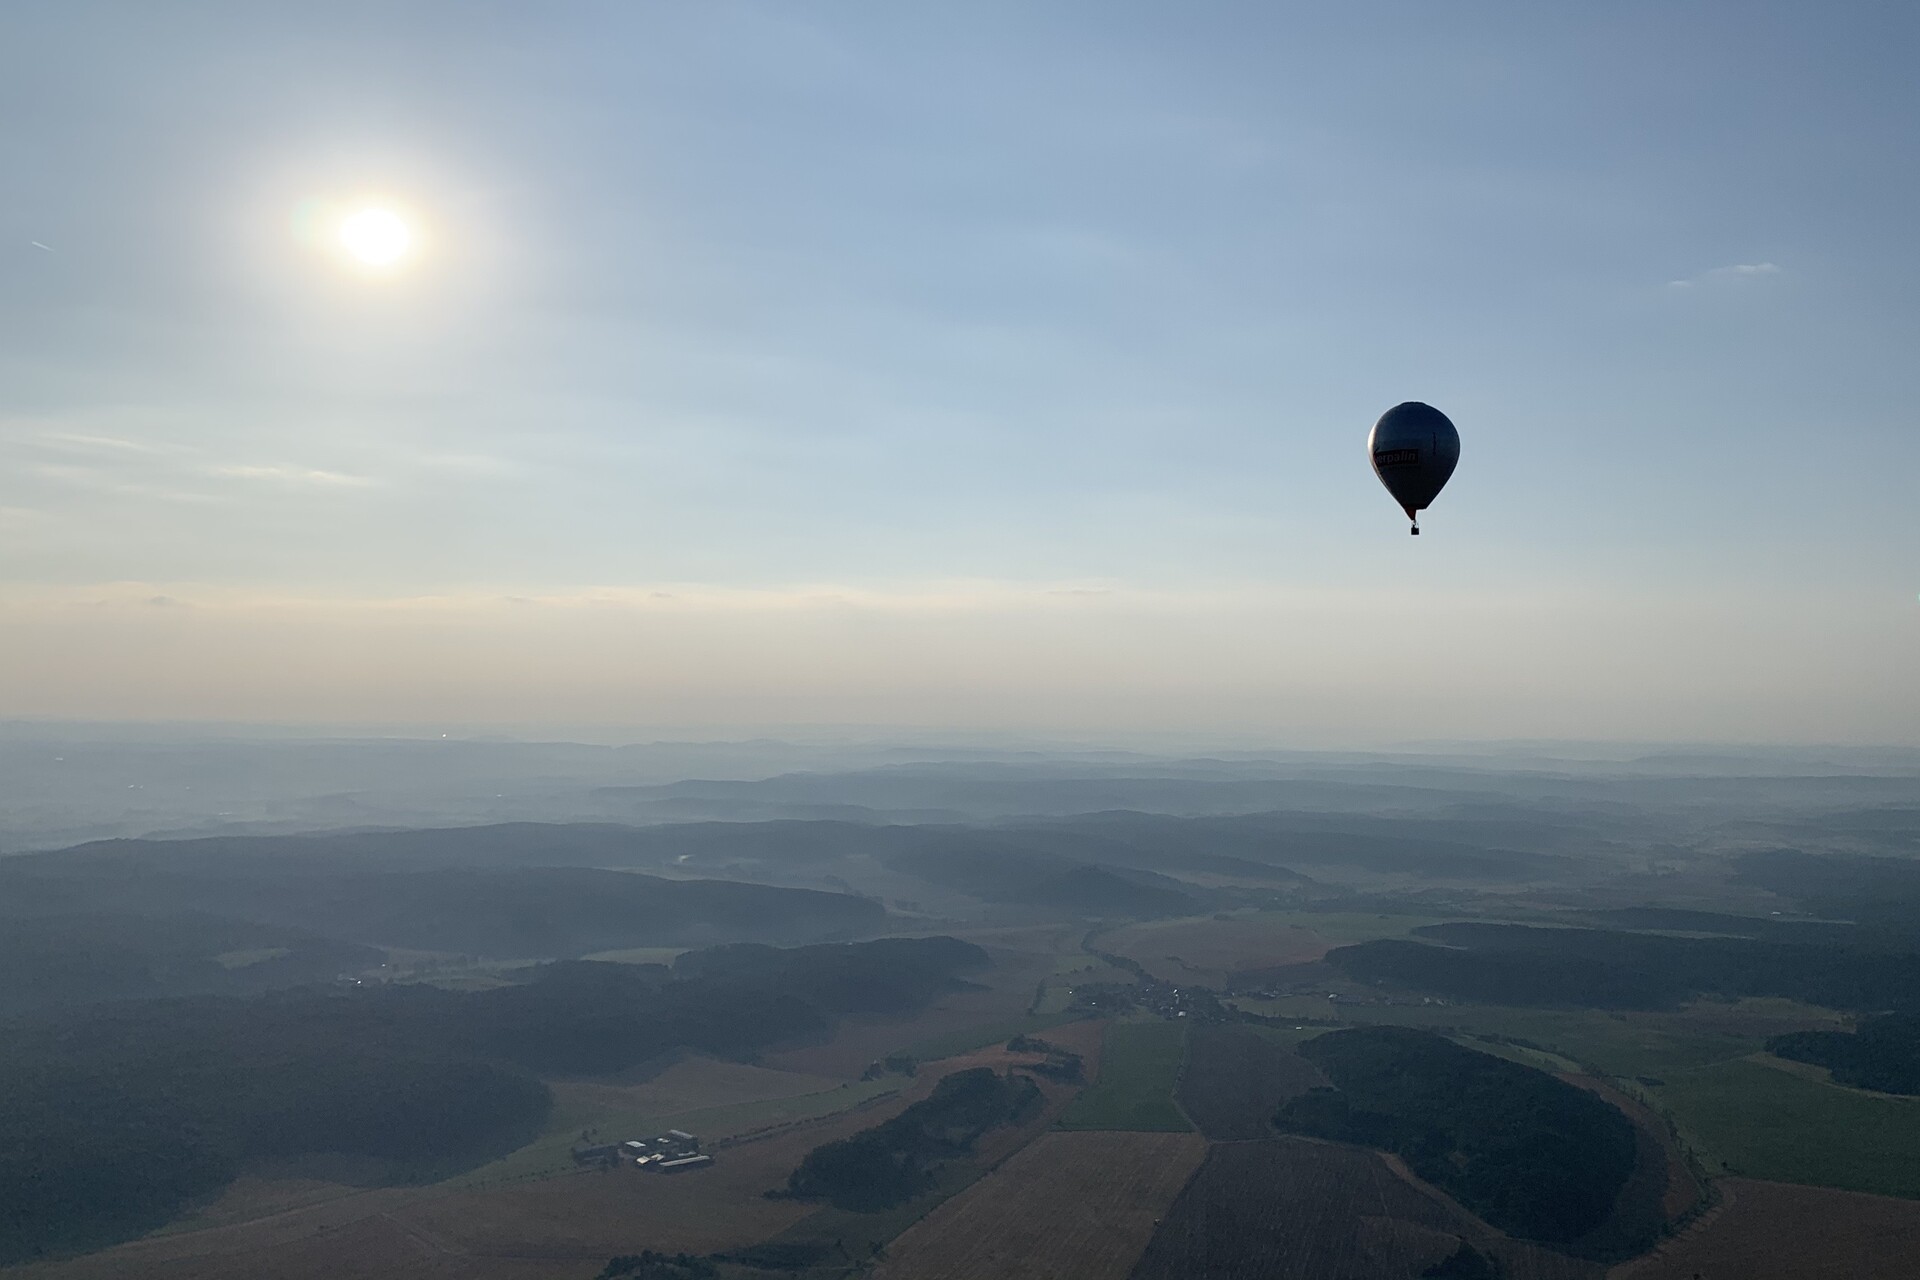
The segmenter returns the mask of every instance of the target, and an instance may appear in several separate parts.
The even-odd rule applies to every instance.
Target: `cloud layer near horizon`
[[[807,722],[1116,733],[1155,731],[1254,733],[1304,745],[1350,745],[1446,735],[1679,739],[1712,722],[1725,740],[1909,740],[1920,706],[1908,674],[1900,617],[1865,626],[1841,598],[1787,618],[1760,619],[1748,598],[1656,602],[1567,591],[1549,599],[1491,592],[1390,599],[1360,590],[1229,588],[1203,592],[1134,591],[1120,585],[951,583],[888,591],[821,586],[715,590],[677,584],[535,596],[467,595],[338,600],[135,583],[34,593],[0,603],[0,618],[16,658],[0,676],[0,705],[27,716],[410,724],[425,730],[485,725],[752,726]]]

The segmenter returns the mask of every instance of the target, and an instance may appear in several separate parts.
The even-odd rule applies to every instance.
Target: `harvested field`
[[[1189,920],[1133,925],[1102,936],[1095,945],[1099,950],[1131,958],[1157,977],[1176,984],[1188,982],[1218,988],[1226,986],[1232,973],[1281,967],[1320,960],[1335,943],[1308,928],[1269,914],[1251,914],[1219,919]]]
[[[1283,1103],[1327,1081],[1318,1068],[1276,1038],[1246,1026],[1216,1025],[1193,1027],[1177,1093],[1180,1106],[1205,1136],[1217,1140],[1265,1139],[1276,1136],[1269,1121]]]
[[[1621,1265],[1609,1273],[1608,1280],[1815,1280],[1910,1280],[1920,1269],[1920,1202],[1849,1192],[1729,1177],[1718,1183],[1724,1201],[1691,1227],[1647,1257]]]
[[[1176,1022],[1112,1023],[1103,1041],[1099,1074],[1093,1085],[1080,1094],[1061,1120],[1063,1128],[1185,1132],[1193,1127],[1177,1106],[1173,1097],[1184,1056],[1186,1024]]]
[[[884,1280],[1125,1280],[1169,1205],[1204,1157],[1207,1144],[1192,1134],[1089,1132],[1046,1134],[899,1237],[875,1278]]]
[[[569,1083],[556,1087],[583,1104],[643,1114],[666,1116],[718,1107],[825,1092],[841,1084],[841,1080],[702,1057],[689,1057],[680,1059],[645,1081],[623,1085]]]
[[[983,1134],[967,1157],[943,1165],[937,1170],[935,1190],[895,1208],[878,1213],[855,1212],[824,1205],[776,1238],[776,1243],[826,1245],[843,1258],[867,1258],[875,1247],[888,1244],[950,1197],[964,1193],[980,1178],[1050,1130],[1080,1088],[1041,1077],[1036,1080],[1045,1104],[1020,1124]],[[972,1067],[987,1066],[998,1070],[1037,1059],[1037,1054],[1009,1054],[1002,1046],[933,1064],[921,1074],[936,1077]],[[1052,1038],[1052,1044],[1082,1054],[1090,1071],[1097,1069],[1102,1023],[1080,1023],[1066,1029],[1074,1034]]]
[[[1295,1138],[1214,1145],[1201,1168],[1174,1203],[1133,1272],[1131,1280],[1239,1280],[1410,1280],[1454,1253],[1463,1238],[1500,1264],[1506,1280],[1601,1280],[1603,1268],[1506,1238],[1422,1184],[1396,1175],[1376,1152]]]
[[[760,1062],[772,1069],[844,1079],[856,1079],[873,1061],[915,1045],[967,1039],[968,1033],[981,1029],[992,1032],[1023,1020],[1040,981],[1051,973],[1057,961],[1049,954],[988,948],[995,966],[985,973],[970,976],[973,987],[944,996],[912,1018],[848,1019],[827,1042],[763,1054]]]

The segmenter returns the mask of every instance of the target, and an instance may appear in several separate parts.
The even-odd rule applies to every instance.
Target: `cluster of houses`
[[[695,1135],[674,1128],[656,1137],[614,1143],[576,1147],[572,1155],[576,1163],[609,1165],[628,1164],[662,1173],[677,1173],[711,1164],[713,1157],[702,1152],[700,1141]]]

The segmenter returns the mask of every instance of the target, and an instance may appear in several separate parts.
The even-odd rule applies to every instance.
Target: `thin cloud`
[[[215,468],[212,473],[223,478],[329,486],[364,486],[376,483],[372,478],[318,469],[270,465],[229,465]]]
[[[121,437],[61,431],[42,432],[39,438],[43,443],[64,448],[98,452],[108,452],[142,454],[153,454],[161,451],[154,445]]]
[[[1669,288],[1688,289],[1720,283],[1757,279],[1781,274],[1784,269],[1771,261],[1747,264],[1735,264],[1713,268],[1690,277],[1668,281]]]

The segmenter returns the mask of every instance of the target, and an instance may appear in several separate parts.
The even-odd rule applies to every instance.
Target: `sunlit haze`
[[[1920,341],[1911,65],[1920,13],[1901,6],[1014,4],[876,6],[59,4],[12,12],[0,48],[0,117],[9,118],[0,253],[0,717],[491,726],[952,726],[1090,736],[1175,731],[1317,745],[1506,737],[1920,743],[1920,567],[1905,490],[1920,467],[1909,366]],[[1405,399],[1439,405],[1460,428],[1461,465],[1414,540],[1363,447],[1374,418]]]

